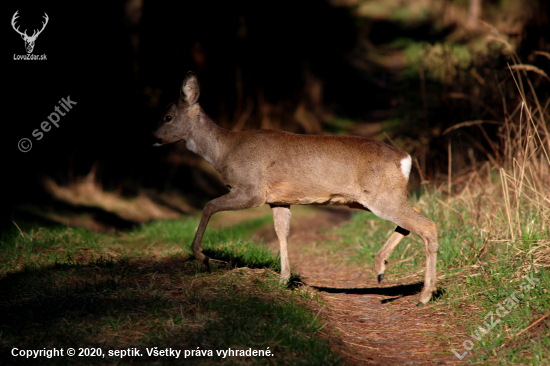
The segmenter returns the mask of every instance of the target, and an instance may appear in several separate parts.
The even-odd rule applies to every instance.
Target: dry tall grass
[[[547,107],[550,103],[550,99],[543,105],[539,102],[533,85],[527,75],[527,71],[534,71],[526,65],[514,65],[515,69],[510,68],[515,83],[518,89],[521,99],[513,114],[505,116],[505,123],[503,165],[499,170],[504,208],[506,212],[508,228],[506,232],[506,239],[516,240],[524,238],[532,233],[540,233],[540,240],[533,245],[532,252],[535,267],[539,266],[550,267],[550,193],[550,143],[549,124],[550,118]],[[528,87],[526,91],[525,81]]]
[[[509,81],[514,83],[517,89],[517,100],[514,106],[506,105],[510,100],[508,95],[506,100],[502,92],[505,114],[500,134],[501,141],[489,141],[492,145],[492,153],[484,163],[476,163],[466,172],[458,173],[433,191],[421,197],[419,204],[422,210],[434,210],[433,215],[445,222],[455,219],[464,224],[465,230],[470,228],[482,238],[482,247],[470,244],[473,250],[463,250],[466,261],[471,263],[491,249],[499,251],[511,251],[514,255],[533,259],[515,270],[518,277],[533,269],[537,272],[540,267],[550,269],[550,138],[549,129],[550,115],[548,109],[550,98],[542,104],[527,73],[538,72],[527,65],[517,63],[510,67],[511,77]],[[446,200],[438,198],[444,193],[449,193]],[[457,128],[470,127],[466,123]],[[449,161],[449,173],[452,160],[451,155]],[[471,160],[475,160],[470,150]]]

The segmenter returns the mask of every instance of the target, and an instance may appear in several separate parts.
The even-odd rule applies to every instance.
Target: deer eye
[[[165,117],[165,122],[170,122],[172,119],[172,117],[168,115],[168,116]]]

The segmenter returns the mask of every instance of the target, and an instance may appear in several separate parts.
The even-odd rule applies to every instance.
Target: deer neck
[[[222,159],[225,154],[228,138],[231,132],[220,127],[215,123],[201,110],[199,111],[198,117],[186,140],[186,145],[187,149],[201,156],[217,169],[219,168]]]

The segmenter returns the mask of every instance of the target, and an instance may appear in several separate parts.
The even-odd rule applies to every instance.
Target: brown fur
[[[211,215],[217,212],[255,207],[268,203],[272,206],[277,234],[281,243],[282,281],[287,280],[290,275],[286,246],[290,216],[290,205],[297,204],[330,205],[341,205],[371,211],[380,217],[400,225],[378,254],[375,265],[380,280],[383,276],[386,260],[407,231],[416,232],[424,241],[426,246],[427,264],[425,286],[420,295],[420,303],[427,303],[436,287],[435,267],[437,247],[437,228],[435,224],[418,213],[406,200],[408,177],[404,175],[401,165],[408,154],[374,139],[349,136],[302,135],[272,130],[258,130],[242,132],[233,132],[220,128],[206,115],[197,102],[200,90],[196,76],[190,72],[182,84],[182,98],[167,107],[162,120],[171,115],[173,121],[162,123],[153,135],[164,143],[186,140],[188,149],[206,158],[219,172],[231,192],[209,202],[205,208],[192,247],[195,257],[207,264],[209,259],[202,252],[202,237]]]

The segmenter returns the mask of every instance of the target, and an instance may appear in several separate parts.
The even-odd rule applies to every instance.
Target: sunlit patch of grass
[[[0,350],[8,364],[35,364],[37,359],[9,358],[12,347],[26,349],[95,347],[104,351],[137,348],[145,355],[122,358],[82,357],[40,358],[40,364],[127,364],[141,361],[154,364],[179,363],[191,364],[240,363],[298,365],[322,364],[334,365],[340,362],[339,356],[331,350],[325,337],[318,332],[323,326],[315,316],[319,303],[314,296],[301,289],[289,290],[279,285],[278,262],[264,247],[242,239],[268,221],[263,218],[225,229],[207,230],[205,249],[211,257],[228,261],[228,265],[212,265],[210,271],[192,258],[186,244],[190,244],[198,222],[196,217],[145,224],[131,232],[119,235],[90,233],[81,229],[62,227],[44,228],[23,224],[3,236],[0,263]],[[213,350],[213,356],[180,358],[148,357],[145,351],[147,347],[170,348],[180,350]],[[222,357],[216,355],[216,350],[238,349],[267,350],[268,346],[273,357]]]
[[[549,358],[550,340],[549,334],[550,314],[550,230],[545,216],[524,202],[520,212],[524,213],[511,229],[520,234],[512,240],[506,212],[502,206],[504,200],[498,197],[502,190],[494,176],[488,176],[482,185],[485,190],[483,194],[474,194],[470,197],[445,197],[441,190],[428,191],[412,200],[422,213],[438,224],[439,231],[438,274],[440,295],[428,305],[449,313],[468,328],[468,333],[463,334],[463,341],[470,340],[474,342],[474,348],[468,355],[481,363],[498,359],[502,364],[544,364],[544,360]],[[366,212],[355,212],[350,221],[331,233],[340,236],[336,243],[327,244],[336,251],[345,248],[355,253],[351,260],[337,259],[346,264],[373,267],[376,253],[395,229],[395,225]],[[391,256],[385,275],[386,280],[412,282],[423,278],[425,267],[424,243],[413,233],[401,242]],[[520,301],[513,309],[505,312],[499,309],[500,318],[496,312],[514,292]],[[536,278],[538,285],[526,292],[521,287],[526,275]],[[493,316],[497,325],[477,340],[480,327],[487,329],[487,316]],[[464,351],[463,344],[449,346],[449,353],[454,347],[461,355]]]

